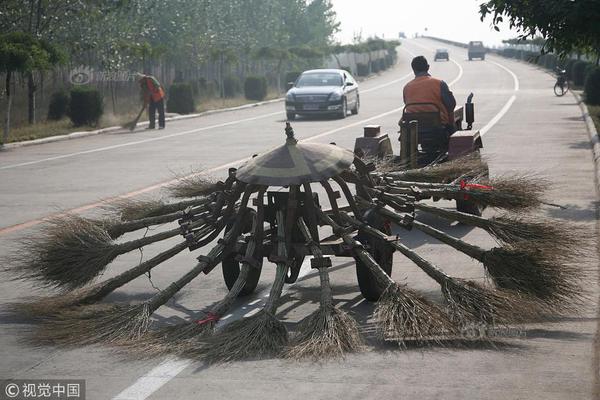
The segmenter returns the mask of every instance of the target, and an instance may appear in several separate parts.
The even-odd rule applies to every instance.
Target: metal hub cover
[[[349,168],[354,159],[354,154],[350,151],[331,144],[307,143],[298,143],[296,139],[292,137],[287,139],[285,144],[253,158],[237,170],[236,178],[240,181],[250,184],[255,184],[269,186],[286,186],[321,181],[337,175]]]

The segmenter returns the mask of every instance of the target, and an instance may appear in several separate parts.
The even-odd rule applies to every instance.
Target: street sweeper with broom
[[[148,125],[147,129],[155,129],[155,120],[156,112],[158,112],[159,129],[165,129],[165,107],[164,103],[165,93],[163,88],[159,81],[153,75],[139,74],[138,78],[144,103],[144,108],[148,106],[149,125]]]

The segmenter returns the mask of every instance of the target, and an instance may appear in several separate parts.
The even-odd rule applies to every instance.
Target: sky
[[[517,32],[509,29],[506,25],[502,26],[500,32],[496,32],[490,25],[490,20],[482,22],[478,13],[479,5],[484,0],[331,0],[337,15],[337,19],[341,24],[340,31],[337,35],[338,40],[343,43],[351,43],[355,34],[362,31],[363,39],[376,35],[387,39],[398,38],[399,32],[404,32],[410,38],[416,33],[439,37],[461,42],[480,40],[489,46],[500,45],[503,39],[509,39],[517,36]]]

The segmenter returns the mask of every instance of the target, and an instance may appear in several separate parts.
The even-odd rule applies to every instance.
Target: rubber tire
[[[228,290],[231,290],[240,273],[240,263],[235,260],[236,254],[232,253],[222,261],[222,269],[224,280]],[[262,260],[260,260],[260,264],[258,268],[251,268],[248,275],[246,282],[239,295],[240,296],[246,296],[252,294],[255,290],[260,279],[262,268]]]
[[[357,98],[355,106],[352,110],[351,108],[351,114],[353,115],[357,115],[359,113],[360,105],[360,97],[357,96]]]
[[[482,214],[482,210],[480,206],[473,202],[468,200],[456,200],[456,207],[457,211],[477,216],[481,216]]]
[[[345,119],[347,115],[348,108],[347,106],[347,102],[346,98],[343,98],[342,101],[342,109],[340,113],[339,114],[339,118],[341,119]]]
[[[360,291],[363,296],[367,301],[374,302],[378,301],[381,296],[386,289],[379,286],[376,279],[367,266],[358,258],[355,259],[356,267],[356,273]],[[370,244],[373,249],[371,253],[374,259],[382,268],[388,276],[391,276],[392,271],[394,250],[386,243],[380,240],[375,240],[373,243],[369,242],[364,244]],[[388,231],[379,225],[378,229],[388,234],[391,232]]]
[[[286,113],[286,117],[288,121],[292,121],[296,119],[296,114],[294,113]]]

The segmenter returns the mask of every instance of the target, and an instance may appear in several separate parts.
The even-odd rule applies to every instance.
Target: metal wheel
[[[361,293],[366,300],[373,302],[378,301],[386,288],[380,286],[374,276],[366,265],[356,258],[356,270],[358,282]],[[394,250],[385,242],[381,240],[372,238],[359,231],[359,240],[370,247],[370,252],[374,259],[390,277],[392,272],[393,256]],[[370,225],[387,234],[391,234],[391,227],[378,215],[373,212],[368,212],[365,216]]]

